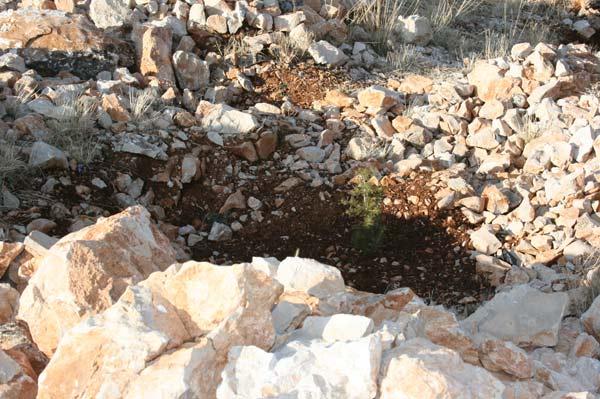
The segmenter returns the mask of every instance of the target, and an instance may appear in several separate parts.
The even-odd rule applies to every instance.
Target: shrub
[[[349,199],[342,202],[347,207],[346,214],[361,221],[353,227],[352,236],[352,246],[364,254],[369,254],[375,252],[381,244],[384,237],[385,230],[382,219],[382,201],[384,196],[382,187],[371,182],[373,175],[369,169],[365,168],[359,171],[355,179],[357,180],[355,187],[351,190]]]
[[[155,90],[150,88],[142,90],[137,90],[130,87],[129,92],[130,113],[132,122],[141,122],[148,119],[157,98],[157,94]]]

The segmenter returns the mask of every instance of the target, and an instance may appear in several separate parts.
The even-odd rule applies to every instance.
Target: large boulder
[[[294,341],[284,346],[274,353],[269,353],[255,347],[234,347],[229,354],[229,362],[223,373],[223,381],[217,392],[217,399],[276,397],[281,398],[338,398],[353,399],[374,398],[377,393],[376,379],[381,359],[381,342],[377,335],[373,334],[360,339],[327,343],[320,340]]]
[[[11,50],[16,49],[24,59],[27,66],[44,75],[54,75],[63,70],[71,72],[84,79],[94,78],[98,73],[104,70],[112,70],[119,64],[131,66],[134,60],[134,54],[131,47],[125,42],[110,37],[96,27],[83,15],[71,14],[55,10],[39,10],[28,8],[0,12],[0,50]]]
[[[168,240],[151,221],[149,213],[143,207],[135,206],[108,218],[102,219],[95,224],[64,237],[53,246],[46,256],[39,261],[38,269],[22,294],[17,317],[27,322],[34,340],[45,354],[52,354],[60,339],[66,331],[86,317],[105,310],[117,300],[129,285],[142,281],[155,271],[161,271],[176,262],[175,253]]]
[[[566,293],[544,293],[527,285],[519,285],[508,291],[499,293],[491,300],[485,304],[461,323],[462,327],[471,334],[486,333],[503,340],[511,341],[516,345],[525,347],[534,346],[553,346],[557,344],[560,325],[568,304],[568,297]]]
[[[504,390],[504,385],[486,370],[464,363],[458,354],[452,350],[434,344],[422,338],[414,338],[385,353],[382,361],[380,387],[380,399],[400,398],[409,399],[447,399],[456,398],[489,399],[500,399]]]
[[[50,362],[40,377],[38,398],[136,398],[149,397],[172,398],[213,398],[227,360],[227,354],[231,347],[247,345],[262,349],[269,349],[276,339],[270,310],[282,291],[281,285],[264,273],[247,264],[236,265],[227,267],[195,262],[172,265],[164,272],[152,274],[147,280],[137,285],[128,287],[118,302],[101,314],[89,318],[70,330],[62,340]]]

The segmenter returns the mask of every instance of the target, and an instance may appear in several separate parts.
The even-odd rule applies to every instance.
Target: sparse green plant
[[[5,141],[0,141],[0,188],[9,183],[13,183],[27,168],[27,165],[22,156],[19,148],[14,143]]]
[[[140,122],[146,120],[151,119],[151,112],[157,98],[157,94],[155,90],[151,88],[147,88],[143,90],[138,90],[130,87],[129,92],[130,117],[132,122]]]
[[[358,219],[360,222],[355,225],[352,232],[352,246],[364,254],[370,254],[377,250],[383,241],[385,230],[382,219],[382,203],[384,195],[382,187],[372,182],[373,174],[369,168],[364,168],[359,170],[355,178],[357,181],[350,193],[350,198],[342,203],[347,207],[346,214],[351,217]]]
[[[98,104],[97,99],[82,95],[78,93],[62,96],[55,100],[57,111],[55,117],[47,121],[47,125],[51,128],[51,133],[48,138],[49,143],[61,149],[67,153],[71,159],[75,159],[78,162],[86,165],[97,159],[101,153],[101,146],[97,135],[94,128],[97,116]]]

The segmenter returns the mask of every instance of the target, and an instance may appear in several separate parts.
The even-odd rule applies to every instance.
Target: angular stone
[[[267,396],[284,398],[342,398],[353,399],[374,398],[377,393],[377,384],[376,379],[381,359],[381,341],[375,334],[361,339],[343,342],[326,343],[318,340],[308,341],[294,341],[280,348],[274,353],[269,353],[254,347],[236,347],[229,352],[229,362],[223,373],[223,381],[217,391],[217,399],[238,398],[258,398]]]
[[[593,336],[598,340],[600,340],[600,296],[595,298],[592,304],[581,317],[581,320],[586,331],[588,333]]]
[[[210,76],[208,64],[193,53],[181,51],[176,51],[173,55],[173,64],[178,82],[181,89],[197,90],[208,87]]]
[[[470,236],[473,246],[477,251],[487,255],[491,255],[496,253],[502,246],[502,244],[496,237],[491,230],[491,229],[484,225],[477,230],[473,232]]]
[[[62,11],[50,10],[37,10],[29,8],[22,8],[17,10],[10,10],[0,13],[0,24],[3,28],[0,33],[0,50],[15,50],[24,58],[26,66],[46,75],[55,75],[61,71],[70,71],[74,74],[84,79],[93,79],[100,71],[113,70],[120,61],[126,66],[133,66],[134,56],[132,48],[126,42],[112,38],[93,25],[83,14],[68,14]]]
[[[175,86],[175,77],[171,61],[172,33],[171,29],[163,27],[149,26],[145,26],[145,30],[142,36],[141,48],[142,48],[140,63],[140,72],[145,76],[152,76],[156,78],[163,87]]]
[[[339,65],[345,62],[348,58],[342,51],[328,42],[323,40],[314,43],[309,46],[308,51],[315,61],[320,64],[324,64],[330,66],[334,66]]]
[[[68,163],[66,155],[59,149],[41,141],[37,141],[32,145],[29,161],[29,166],[44,169],[68,169]]]
[[[258,128],[259,124],[254,116],[248,113],[242,112],[225,104],[211,104],[203,101],[197,106],[196,115],[201,118],[201,124],[204,129],[223,134],[236,135],[249,133]]]
[[[422,338],[415,338],[404,342],[394,349],[385,352],[382,362],[380,376],[380,399],[404,398],[409,399],[440,398],[454,398],[465,397],[482,399],[501,398],[505,387],[501,382],[484,369],[464,363],[458,354],[452,350],[434,344]]]
[[[132,12],[129,6],[129,2],[122,0],[90,0],[89,16],[97,27],[102,29],[124,27],[122,26],[130,25]]]
[[[494,371],[502,371],[521,379],[527,379],[533,377],[533,363],[526,352],[512,343],[496,339],[486,337],[481,339],[481,343],[479,344],[480,358],[482,363],[487,370]]]
[[[43,352],[49,355],[53,353],[61,337],[73,326],[86,317],[105,310],[116,301],[129,285],[139,282],[155,271],[163,270],[175,261],[175,254],[168,240],[153,224],[147,211],[141,207],[132,207],[116,215],[100,220],[96,224],[65,236],[54,245],[47,256],[40,260],[38,269],[29,282],[21,297],[18,314],[18,318],[27,322],[35,341]]]
[[[286,292],[300,291],[320,298],[340,292],[345,290],[344,281],[340,272],[337,268],[323,264],[311,259],[307,259],[296,257],[289,257],[281,262],[277,270],[277,279],[284,287]]]
[[[214,398],[229,349],[237,345],[252,345],[257,348],[268,349],[273,345],[275,337],[271,316],[271,309],[282,290],[281,286],[265,274],[255,270],[250,265],[218,266],[206,263],[189,262],[171,266],[163,272],[152,274],[146,281],[126,289],[119,301],[102,313],[87,319],[68,332],[40,378],[38,399],[75,397],[86,398],[103,397],[107,399],[151,397],[183,397]]]
[[[380,86],[372,86],[365,89],[358,93],[358,98],[360,105],[367,108],[387,110],[397,104],[398,104],[399,100],[397,93]]]
[[[561,321],[568,305],[568,296],[564,293],[543,293],[527,285],[519,285],[508,291],[501,292],[466,319],[461,322],[462,327],[471,334],[486,333],[503,340],[511,341],[518,346],[524,347],[555,346],[558,341],[558,333]]]
[[[433,37],[433,31],[431,23],[428,18],[417,15],[410,15],[412,16],[404,17],[400,16],[398,19],[398,28],[404,42],[409,44],[413,44],[421,46],[425,46],[430,42]]]

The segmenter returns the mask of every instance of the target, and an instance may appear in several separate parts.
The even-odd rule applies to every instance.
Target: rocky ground
[[[26,0],[0,3],[0,351],[0,396],[8,398],[587,398],[597,397],[600,387],[600,50],[600,6],[593,1],[445,0],[430,1],[221,1]],[[367,230],[368,251],[356,244],[361,221],[350,205],[360,187],[373,195],[360,197],[381,230]]]

